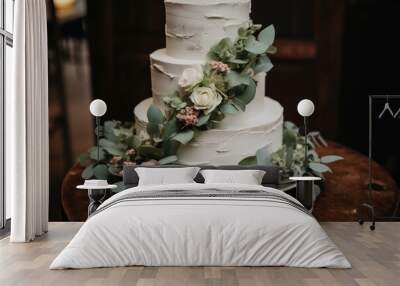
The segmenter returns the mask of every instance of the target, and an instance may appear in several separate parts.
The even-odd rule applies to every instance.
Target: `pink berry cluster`
[[[177,119],[185,123],[186,126],[196,125],[197,124],[199,119],[198,119],[200,112],[192,107],[191,107],[188,106],[183,109],[180,110],[177,115],[176,114]]]
[[[136,154],[136,150],[134,149],[128,149],[125,154],[128,156],[135,156]]]
[[[230,71],[230,69],[228,65],[220,61],[215,61],[213,60],[209,62],[211,69],[218,71],[222,73],[225,73]]]

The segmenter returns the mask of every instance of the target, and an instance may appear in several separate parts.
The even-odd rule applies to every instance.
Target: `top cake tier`
[[[224,38],[228,37],[234,40],[237,36],[237,30],[242,26],[248,23],[251,10],[251,0],[165,0],[166,12],[166,46],[167,54],[172,57],[183,59],[204,60],[210,48]]]

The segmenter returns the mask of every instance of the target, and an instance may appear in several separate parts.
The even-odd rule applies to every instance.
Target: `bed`
[[[263,177],[262,185],[202,183],[199,174],[194,183],[178,184],[165,184],[146,186],[137,186],[137,177],[134,167],[124,171],[127,189],[107,199],[84,224],[74,238],[50,265],[50,269],[108,267],[140,265],[149,266],[276,266],[350,268],[350,264],[343,254],[330,239],[312,215],[296,199],[281,191],[268,186],[276,176],[271,170]]]

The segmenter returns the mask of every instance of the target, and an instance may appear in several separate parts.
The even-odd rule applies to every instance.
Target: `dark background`
[[[398,42],[400,1],[375,0],[253,0],[252,16],[253,22],[265,25],[274,24],[277,31],[277,41],[278,53],[272,58],[275,67],[267,76],[266,95],[279,101],[285,109],[285,119],[300,124],[301,120],[296,110],[297,102],[305,97],[313,100],[316,106],[316,112],[312,119],[312,129],[321,131],[325,138],[332,139],[363,153],[368,151],[368,94],[400,94],[399,72],[400,60],[400,47]],[[163,0],[140,1],[136,0],[82,0],[68,7],[61,7],[48,0],[49,12],[50,128],[51,150],[51,193],[50,220],[63,220],[60,191],[61,183],[65,174],[75,161],[76,156],[94,144],[92,120],[88,112],[88,104],[92,98],[102,98],[108,103],[108,111],[105,118],[133,121],[133,107],[144,99],[151,96],[151,88],[149,64],[149,54],[157,49],[165,47],[164,27],[165,21]],[[399,150],[397,138],[399,120],[388,120],[374,132],[377,139],[373,155],[399,179]],[[377,109],[383,108],[384,102],[376,102]]]

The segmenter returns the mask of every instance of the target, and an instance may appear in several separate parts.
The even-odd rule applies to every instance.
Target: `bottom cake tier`
[[[263,112],[256,114],[248,113],[249,120],[237,126],[226,129],[214,129],[201,132],[190,144],[180,146],[177,154],[179,163],[189,165],[222,165],[237,164],[243,159],[249,156],[254,156],[259,149],[267,146],[269,152],[273,152],[279,149],[282,145],[283,113],[283,108],[278,102],[266,96],[264,100]],[[147,118],[147,111],[149,107],[153,102],[152,98],[148,98],[136,106],[134,111],[135,115],[135,122],[137,130],[146,130]],[[224,121],[229,120],[229,118],[225,118]]]

